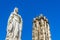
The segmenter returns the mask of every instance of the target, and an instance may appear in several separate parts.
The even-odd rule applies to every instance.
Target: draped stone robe
[[[6,40],[21,40],[21,36],[22,28],[22,19],[20,15],[19,15],[15,12],[11,13],[11,14],[8,21],[7,29],[7,33]]]

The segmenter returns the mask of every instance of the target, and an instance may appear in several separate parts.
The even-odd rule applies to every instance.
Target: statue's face
[[[18,8],[15,8],[14,11],[15,12],[17,13],[18,12]]]

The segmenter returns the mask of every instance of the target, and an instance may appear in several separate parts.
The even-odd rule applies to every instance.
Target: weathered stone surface
[[[8,20],[7,29],[7,31],[6,40],[21,40],[21,36],[22,28],[22,19],[20,15],[18,13],[18,8],[15,8],[13,12],[11,14]]]
[[[33,23],[32,36],[32,40],[51,40],[50,30],[48,21],[45,16],[41,15],[38,17],[34,18]]]

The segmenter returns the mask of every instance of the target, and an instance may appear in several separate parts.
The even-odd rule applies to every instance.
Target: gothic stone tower
[[[6,39],[4,40],[21,40],[21,36],[22,28],[22,19],[20,15],[18,13],[18,8],[15,8],[13,12],[11,14],[8,20],[7,28],[7,32]]]
[[[34,18],[33,23],[32,36],[32,40],[51,40],[50,30],[48,21],[44,15],[43,17],[42,13],[39,17]]]

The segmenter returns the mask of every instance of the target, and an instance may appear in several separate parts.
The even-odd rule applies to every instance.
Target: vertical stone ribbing
[[[34,18],[33,23],[32,36],[32,40],[51,40],[50,30],[48,21],[45,16],[41,15],[38,17]]]

